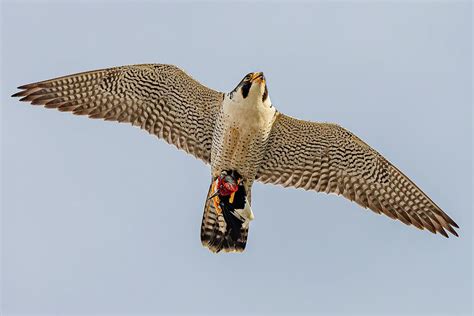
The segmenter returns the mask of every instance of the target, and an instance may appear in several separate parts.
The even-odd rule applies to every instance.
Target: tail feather
[[[204,247],[208,247],[211,251],[216,253],[221,251],[230,252],[242,252],[245,248],[248,235],[248,222],[245,222],[235,211],[235,203],[229,203],[228,197],[221,198],[221,203],[217,206],[220,210],[217,210],[213,200],[209,198],[214,194],[211,183],[204,208],[203,218],[201,228],[201,241]],[[244,189],[238,194],[242,194],[243,198],[248,199]]]
[[[206,200],[201,228],[201,241],[204,247],[208,247],[211,251],[215,252],[219,252],[222,248],[223,243],[226,231],[226,224],[224,219],[223,214],[217,214],[213,201],[209,199],[213,193],[211,190],[212,186],[209,190],[208,196]]]

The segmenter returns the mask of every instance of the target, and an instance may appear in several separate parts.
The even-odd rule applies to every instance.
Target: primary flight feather
[[[337,125],[299,120],[280,113],[272,105],[263,73],[257,72],[246,75],[234,90],[228,93],[217,92],[202,85],[175,66],[160,64],[145,64],[112,68],[81,73],[25,85],[18,88],[22,91],[12,95],[32,104],[102,119],[129,123],[139,127],[211,165],[211,183],[205,205],[201,231],[201,242],[212,251],[243,251],[246,246],[249,224],[254,217],[251,207],[251,190],[254,180],[320,192],[340,194],[364,207],[411,225],[448,237],[447,231],[458,237],[453,227],[458,228],[457,224],[408,178],[375,150],[347,130]]]

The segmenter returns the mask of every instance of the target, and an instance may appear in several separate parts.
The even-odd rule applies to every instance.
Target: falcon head
[[[232,92],[230,92],[229,97],[234,100],[243,100],[247,102],[250,101],[253,103],[261,103],[271,105],[271,103],[268,94],[268,90],[266,85],[266,81],[263,72],[254,72],[246,75]]]

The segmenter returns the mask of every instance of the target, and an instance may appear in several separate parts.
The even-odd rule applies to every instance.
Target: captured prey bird
[[[460,227],[407,177],[379,153],[349,131],[337,125],[300,120],[281,113],[272,105],[263,72],[248,73],[233,90],[227,93],[218,92],[202,85],[176,66],[163,64],[141,64],[91,71],[20,86],[21,91],[13,95],[33,104],[95,118],[128,123],[141,128],[211,165],[211,182],[205,203],[201,231],[202,244],[214,252],[240,252],[245,249],[250,221],[254,220],[251,191],[254,181],[341,195],[363,207],[421,229],[425,229],[448,237],[447,231],[458,237],[455,229]]]

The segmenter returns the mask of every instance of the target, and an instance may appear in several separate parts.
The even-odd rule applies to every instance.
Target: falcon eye
[[[247,82],[243,84],[242,89],[242,95],[244,99],[248,96],[250,89],[252,84],[249,82]]]

